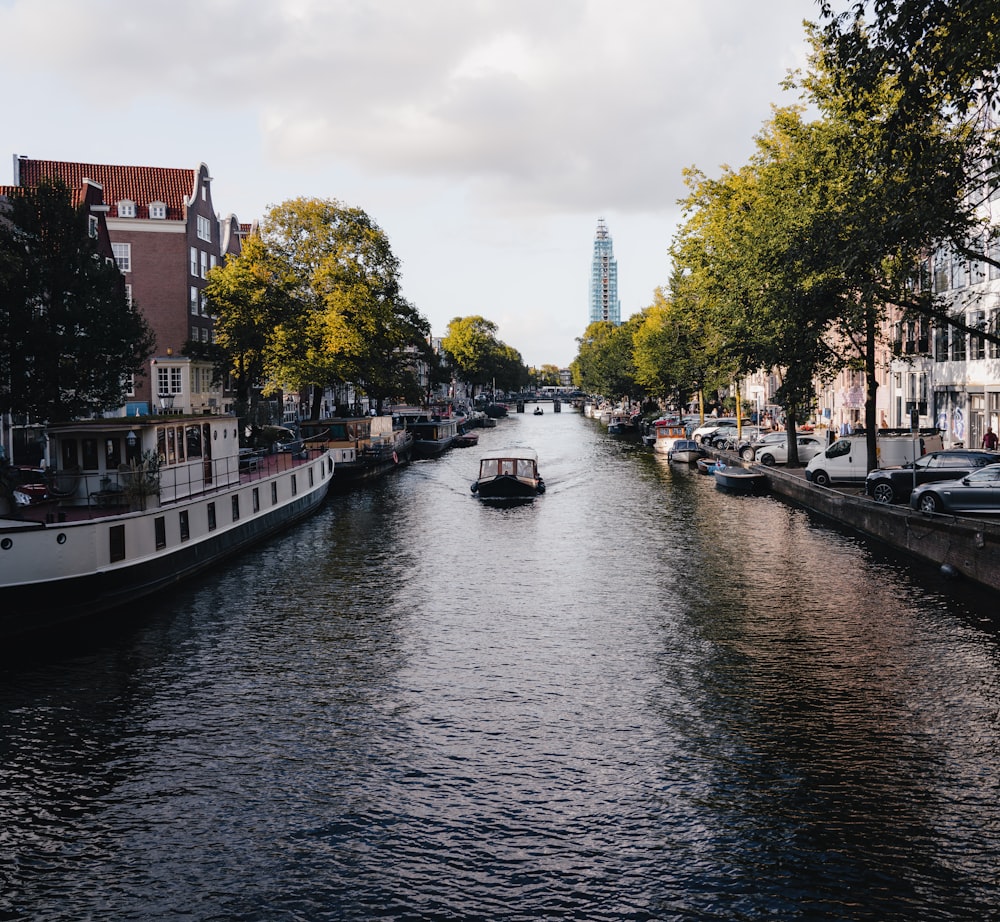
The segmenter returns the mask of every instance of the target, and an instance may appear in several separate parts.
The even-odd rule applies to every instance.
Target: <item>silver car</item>
[[[788,459],[787,438],[762,447],[756,450],[756,459],[759,463],[769,466],[776,464],[786,463]],[[822,441],[812,436],[796,436],[798,461],[804,463],[823,450],[825,446]]]
[[[923,512],[974,513],[1000,513],[1000,462],[976,470],[958,480],[924,484],[917,487],[911,494],[910,507]]]

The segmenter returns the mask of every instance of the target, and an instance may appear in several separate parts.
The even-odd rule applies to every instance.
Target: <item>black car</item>
[[[1000,452],[973,449],[946,449],[925,454],[912,463],[897,467],[875,469],[868,474],[865,483],[865,492],[877,502],[886,504],[907,502],[915,485],[943,481],[958,480],[973,471],[991,464],[1000,462]]]

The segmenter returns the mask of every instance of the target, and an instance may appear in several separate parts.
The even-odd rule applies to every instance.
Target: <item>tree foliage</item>
[[[447,333],[441,344],[449,364],[461,378],[476,387],[485,387],[495,383],[498,389],[513,390],[521,388],[528,380],[528,369],[524,366],[520,353],[499,339],[497,324],[478,315],[458,317],[449,322]]]
[[[424,356],[430,325],[401,294],[398,262],[382,229],[361,209],[325,199],[298,198],[271,209],[261,227],[265,245],[286,274],[285,282],[295,301],[295,307],[282,317],[271,333],[265,369],[269,379],[284,388],[314,389],[312,416],[319,414],[322,388],[351,384],[378,401],[415,386],[417,361]]]
[[[143,374],[145,363],[155,346],[155,338],[143,316],[129,305],[122,275],[114,263],[101,257],[89,227],[89,214],[86,206],[74,206],[70,190],[60,181],[44,181],[37,186],[10,192],[11,208],[6,218],[0,217],[0,276],[4,289],[0,307],[0,411],[54,423],[122,407],[132,383],[129,376]]]

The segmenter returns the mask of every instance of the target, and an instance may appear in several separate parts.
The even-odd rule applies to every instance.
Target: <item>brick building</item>
[[[232,215],[222,220],[215,215],[211,192],[212,179],[205,163],[194,169],[146,167],[40,160],[14,155],[14,186],[32,187],[44,178],[62,179],[71,190],[94,184],[102,188],[107,232],[113,255],[124,275],[130,300],[144,315],[155,333],[156,345],[148,377],[136,379],[125,413],[144,414],[171,404],[174,412],[212,413],[228,409],[224,392],[211,386],[212,370],[210,362],[181,355],[186,342],[208,343],[214,340],[213,318],[208,314],[203,293],[208,272],[229,254],[238,254],[245,229]]]

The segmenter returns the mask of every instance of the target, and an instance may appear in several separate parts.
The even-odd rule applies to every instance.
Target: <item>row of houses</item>
[[[205,163],[194,169],[127,166],[33,159],[15,154],[13,161],[13,188],[33,188],[45,179],[60,180],[71,190],[75,204],[86,206],[101,255],[114,260],[123,274],[128,298],[141,310],[156,336],[156,350],[149,360],[149,375],[131,380],[127,403],[119,412],[129,415],[145,415],[153,412],[194,413],[226,412],[231,409],[227,392],[214,384],[211,363],[181,355],[186,342],[213,342],[214,326],[204,295],[208,272],[230,255],[240,254],[242,239],[254,230],[253,225],[241,224],[234,215],[217,216],[212,197],[212,177]],[[10,187],[0,186],[0,195],[11,193]]]
[[[0,197],[16,189],[36,187],[43,179],[60,180],[72,191],[75,204],[86,206],[101,255],[116,262],[124,277],[128,298],[146,318],[156,337],[156,349],[149,359],[148,374],[130,381],[127,403],[116,412],[122,415],[231,413],[232,392],[213,383],[213,368],[209,361],[183,354],[188,343],[212,343],[215,337],[214,322],[204,294],[209,271],[241,251],[243,241],[257,230],[256,223],[241,223],[234,214],[218,214],[212,197],[212,175],[204,163],[193,169],[131,166],[34,159],[14,154],[12,187],[0,185]],[[31,463],[22,443],[31,443],[32,428],[0,420],[0,442],[18,463]],[[267,423],[294,422],[307,404],[297,394],[285,394],[269,404]],[[338,395],[326,394],[324,410],[332,416],[338,397],[354,403],[354,393]]]
[[[940,428],[946,446],[980,447],[987,427],[1000,432],[1000,345],[987,340],[983,333],[1000,334],[1000,268],[983,259],[973,260],[944,248],[929,255],[920,269],[919,284],[943,300],[950,315],[963,322],[974,333],[922,319],[905,319],[900,310],[889,310],[877,344],[876,420],[891,428],[908,428],[915,411],[920,428]],[[831,382],[817,384],[815,422],[837,428],[847,424],[855,428],[864,424],[866,389],[862,372],[843,371]],[[1000,228],[1000,187],[983,202],[979,212],[984,232],[977,250],[994,262],[1000,262],[1000,239],[993,239],[991,232]],[[743,391],[751,405],[768,407],[780,382],[774,374],[757,374],[744,382]]]

